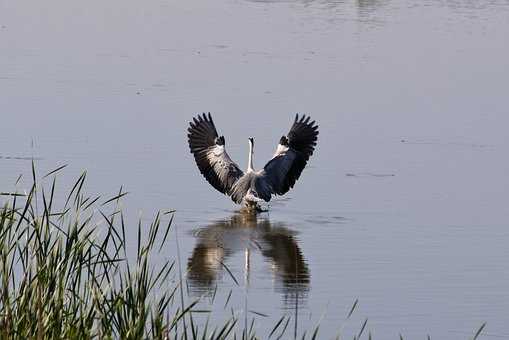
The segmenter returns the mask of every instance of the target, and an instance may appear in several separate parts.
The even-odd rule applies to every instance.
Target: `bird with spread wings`
[[[225,136],[219,136],[210,113],[194,117],[188,129],[188,141],[191,152],[201,173],[212,186],[223,194],[230,196],[235,203],[241,204],[250,209],[259,210],[258,203],[264,201],[268,203],[273,195],[283,195],[291,189],[299,178],[310,157],[315,149],[318,137],[318,125],[306,115],[301,116],[297,114],[288,134],[281,137],[275,153],[272,158],[261,170],[254,170],[253,165],[254,138],[249,138],[249,158],[247,171],[243,172],[235,162],[228,155],[225,148]]]

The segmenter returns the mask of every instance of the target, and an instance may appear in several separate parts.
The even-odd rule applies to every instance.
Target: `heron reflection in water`
[[[188,262],[188,278],[191,290],[197,293],[212,292],[215,288],[217,280],[229,275],[226,268],[228,259],[238,252],[244,252],[244,276],[245,284],[249,286],[251,271],[251,256],[258,253],[262,255],[265,261],[269,263],[275,283],[275,290],[283,295],[283,300],[287,303],[294,304],[296,299],[301,302],[305,299],[309,289],[310,279],[309,270],[301,251],[294,236],[296,234],[281,223],[272,224],[268,219],[251,214],[236,214],[228,219],[217,221],[201,229],[196,233],[197,243]]]

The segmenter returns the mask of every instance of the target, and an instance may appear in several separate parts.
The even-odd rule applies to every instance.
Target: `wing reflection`
[[[256,254],[261,254],[264,260],[269,263],[270,270],[274,279],[276,291],[282,294],[285,302],[294,303],[296,298],[301,301],[305,298],[309,289],[310,279],[309,269],[295,238],[295,232],[287,228],[281,223],[271,223],[269,219],[257,217],[253,215],[237,214],[227,219],[217,221],[201,229],[196,233],[197,243],[191,256],[188,260],[188,277],[189,287],[196,293],[203,293],[214,289],[218,280],[225,276],[230,276],[224,266],[228,266],[228,259],[237,253],[244,254],[243,267],[245,284],[249,285],[251,272],[252,271],[250,257]]]

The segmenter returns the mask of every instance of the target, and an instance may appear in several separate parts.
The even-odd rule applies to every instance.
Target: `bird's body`
[[[225,149],[225,140],[223,136],[219,137],[210,113],[200,115],[190,123],[188,138],[190,149],[193,154],[198,167],[200,171],[211,185],[219,191],[229,196],[236,204],[242,204],[249,209],[258,209],[258,203],[264,201],[268,203],[273,195],[282,195],[292,188],[314,151],[318,134],[318,127],[309,117],[303,116],[299,119],[297,115],[289,133],[281,138],[273,158],[260,170],[256,171],[253,166],[254,139],[249,137],[249,160],[246,172],[242,172],[236,163],[232,161]]]

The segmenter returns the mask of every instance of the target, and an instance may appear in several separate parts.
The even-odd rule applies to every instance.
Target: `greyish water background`
[[[359,297],[359,307],[342,331],[349,336],[358,331],[365,316],[375,339],[395,339],[400,332],[410,339],[423,339],[427,333],[438,339],[464,339],[487,320],[486,338],[509,338],[509,210],[508,206],[509,178],[508,88],[509,70],[509,1],[237,1],[229,0],[207,1],[14,1],[0,0],[0,189],[13,190],[18,173],[26,174],[18,189],[28,187],[31,162],[21,158],[34,156],[41,174],[63,163],[70,164],[58,183],[67,188],[83,169],[89,170],[88,192],[112,195],[122,184],[130,194],[123,203],[131,216],[133,235],[138,215],[148,222],[158,209],[175,209],[183,266],[189,265],[190,298],[204,294],[203,307],[208,308],[208,291],[217,284],[216,317],[219,322],[231,313],[221,307],[231,289],[234,312],[242,311],[247,300],[248,309],[269,315],[257,319],[259,329],[269,329],[282,314],[292,315],[297,300],[301,332],[321,321],[321,339],[334,336],[353,301]],[[270,213],[248,222],[235,215],[233,203],[213,190],[199,175],[186,146],[186,124],[193,114],[211,110],[221,133],[226,136],[229,153],[243,168],[247,162],[247,136],[256,137],[255,165],[261,167],[271,154],[280,136],[285,133],[295,112],[308,113],[321,124],[318,149],[293,191],[271,205]],[[215,259],[222,259],[239,281],[238,287]]]

